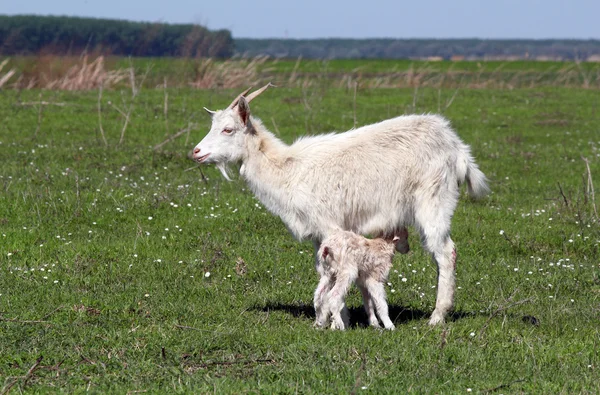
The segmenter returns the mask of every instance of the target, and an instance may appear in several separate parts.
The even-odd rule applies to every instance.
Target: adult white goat
[[[454,302],[456,252],[450,236],[451,219],[459,197],[459,185],[466,181],[469,193],[476,198],[488,193],[486,178],[475,163],[468,146],[464,144],[451,128],[447,120],[437,115],[415,115],[401,116],[338,134],[327,134],[300,138],[289,147],[267,130],[260,120],[251,116],[249,102],[265,90],[269,85],[245,97],[247,91],[239,95],[225,110],[215,111],[206,110],[213,116],[211,130],[193,150],[193,158],[199,163],[214,163],[228,180],[226,164],[241,161],[240,173],[258,198],[269,211],[280,217],[297,240],[312,239],[316,252],[322,240],[333,230],[341,228],[363,235],[389,236],[412,224],[419,232],[424,246],[432,255],[438,266],[438,282],[436,306],[429,322],[433,325],[441,323]]]

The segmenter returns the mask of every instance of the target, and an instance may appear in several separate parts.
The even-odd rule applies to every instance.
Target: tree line
[[[493,58],[502,59],[517,58],[528,59],[584,60],[595,56],[600,57],[600,40],[498,40],[466,39],[235,39],[235,53],[251,56],[266,55],[278,58],[296,58],[300,57],[316,59],[390,59],[431,58],[450,59],[454,58],[477,59]]]
[[[169,56],[229,58],[234,54],[234,43],[229,30],[210,31],[201,25],[136,22],[120,20],[56,16],[17,15],[13,16],[0,15],[0,53],[4,55],[50,53],[60,55],[70,54],[77,55],[84,51],[96,51],[104,54],[149,57]]]
[[[474,59],[494,58],[499,59],[519,58],[569,60],[585,60],[600,57],[600,40],[493,40],[471,39],[246,39],[233,39],[230,30],[211,31],[201,25],[136,22],[121,20],[55,16],[20,15],[14,16],[0,15],[0,55],[49,53],[60,55],[68,54],[77,55],[86,50],[112,55],[150,57],[205,57],[228,58],[235,55],[256,56],[266,55],[277,58],[342,59],[393,59],[428,58],[451,59],[455,58]]]

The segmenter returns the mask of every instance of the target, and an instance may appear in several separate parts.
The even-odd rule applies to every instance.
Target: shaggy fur
[[[438,281],[436,306],[429,324],[441,323],[453,304],[455,277],[454,245],[450,237],[451,218],[458,202],[460,185],[466,181],[469,193],[476,198],[487,194],[488,190],[485,177],[471,157],[469,147],[463,143],[443,117],[436,115],[411,115],[398,117],[338,134],[328,134],[301,138],[289,147],[266,129],[260,120],[250,116],[250,108],[244,97],[240,97],[238,105],[234,108],[213,112],[211,132],[194,148],[193,156],[199,163],[215,163],[228,179],[225,165],[241,161],[240,173],[257,197],[269,211],[281,218],[291,232],[298,240],[311,239],[317,250],[324,237],[339,228],[363,235],[393,235],[411,224],[419,232],[425,249],[431,253],[438,266]]]
[[[317,270],[320,275],[320,280],[314,296],[314,303],[316,314],[316,327],[325,327],[328,323],[331,314],[331,329],[344,329],[348,327],[348,319],[344,303],[345,297],[352,283],[356,282],[362,294],[364,306],[371,326],[380,327],[375,312],[376,311],[386,329],[391,330],[395,328],[389,316],[385,295],[384,285],[392,265],[395,243],[399,241],[398,237],[386,240],[381,238],[370,240],[351,232],[339,230],[324,239],[318,252],[318,259]]]

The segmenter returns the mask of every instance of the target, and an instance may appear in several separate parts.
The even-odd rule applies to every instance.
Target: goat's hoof
[[[344,325],[342,324],[337,324],[334,322],[333,321],[330,327],[331,330],[337,330],[344,331],[345,329]]]
[[[374,323],[370,323],[370,326],[373,328],[377,329],[381,328],[378,322],[372,322]]]
[[[315,321],[313,324],[313,328],[320,330],[324,329],[326,326],[327,325],[323,323],[318,321]]]
[[[436,312],[434,311],[429,321],[429,324],[430,326],[434,326],[439,325],[444,323],[444,315],[438,312]]]
[[[394,331],[395,330],[395,326],[392,324],[393,325],[386,326],[385,329],[390,331]]]

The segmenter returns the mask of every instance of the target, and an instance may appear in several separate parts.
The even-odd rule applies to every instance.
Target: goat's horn
[[[271,87],[275,87],[274,85],[269,82],[269,83],[258,90],[257,90],[246,97],[246,100],[248,103],[261,94],[268,88]]]
[[[252,87],[250,87],[237,96],[227,108],[229,109],[233,109],[238,103],[239,99],[243,96],[244,96],[250,91]]]

